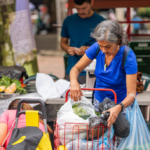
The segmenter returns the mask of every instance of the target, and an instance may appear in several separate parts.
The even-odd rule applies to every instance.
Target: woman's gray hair
[[[120,42],[119,45],[123,46],[124,45],[128,45],[128,37],[126,31],[124,31],[120,24],[117,21],[107,20],[102,22],[95,28],[94,33],[93,33],[90,35],[98,41],[107,41],[111,43],[115,43]]]

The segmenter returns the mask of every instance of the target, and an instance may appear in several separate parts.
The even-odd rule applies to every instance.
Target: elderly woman
[[[104,21],[97,26],[94,31],[92,37],[96,39],[97,42],[87,49],[84,55],[76,65],[72,69],[70,73],[71,93],[71,98],[76,101],[81,99],[82,92],[80,88],[78,81],[77,83],[77,78],[80,72],[91,63],[94,58],[96,58],[95,77],[96,75],[96,84],[95,88],[107,88],[112,89],[116,92],[117,96],[117,103],[119,104],[107,111],[110,111],[110,115],[108,119],[108,126],[110,126],[114,123],[117,118],[119,113],[134,102],[136,92],[137,70],[137,66],[136,57],[134,53],[131,49],[128,53],[123,69],[122,67],[122,59],[124,50],[126,45],[128,45],[128,40],[126,32],[122,28],[116,21],[112,21],[108,20],[109,21]],[[103,92],[95,91],[95,95],[94,106],[96,111],[98,111],[98,107],[105,97],[111,98],[109,99],[114,100],[114,95],[110,92]]]

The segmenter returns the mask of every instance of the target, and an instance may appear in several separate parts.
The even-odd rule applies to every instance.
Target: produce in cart
[[[72,107],[73,110],[75,114],[79,116],[80,117],[85,120],[89,118],[91,116],[90,112],[89,112],[84,108],[82,107],[84,106],[80,106],[80,103],[76,103],[78,104],[74,104]]]

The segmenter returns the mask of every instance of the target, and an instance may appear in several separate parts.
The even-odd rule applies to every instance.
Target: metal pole
[[[61,21],[61,13],[60,0],[56,0],[56,18],[57,24],[60,24],[58,25],[62,24]],[[60,44],[59,44],[60,42],[60,38],[61,28],[57,28],[57,41],[58,45],[57,43],[57,49],[60,50],[61,48],[60,49]]]
[[[127,31],[128,37],[130,42],[131,39],[131,36],[128,36],[131,34],[130,27],[130,8],[127,8],[127,14],[126,12],[127,16],[127,22],[129,25]]]

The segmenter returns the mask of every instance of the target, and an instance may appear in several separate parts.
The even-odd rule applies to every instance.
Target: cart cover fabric
[[[9,143],[7,147],[7,150],[46,150],[44,149],[52,150],[52,149],[48,134],[43,133],[39,128],[35,127],[24,127],[19,129],[17,128],[13,129],[12,136]]]

